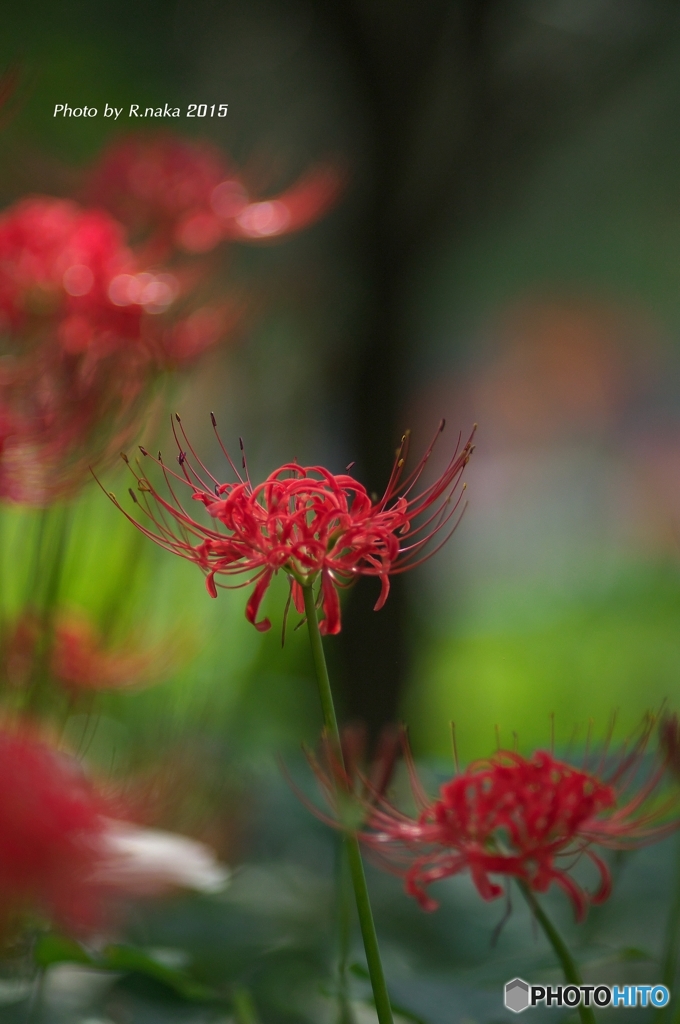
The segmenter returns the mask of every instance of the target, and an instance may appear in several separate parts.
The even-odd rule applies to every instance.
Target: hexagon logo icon
[[[523,1012],[529,1005],[529,985],[520,978],[516,978],[505,984],[504,995],[504,1004],[506,1008],[516,1013]]]

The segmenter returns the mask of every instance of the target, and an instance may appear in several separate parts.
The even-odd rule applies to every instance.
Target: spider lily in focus
[[[157,462],[164,474],[168,492],[166,498],[143,473],[134,471],[138,491],[129,491],[145,519],[127,518],[160,546],[198,565],[205,574],[208,593],[215,598],[221,578],[248,573],[250,578],[236,586],[255,585],[246,605],[246,617],[260,632],[270,629],[270,619],[258,619],[260,604],[274,576],[281,570],[289,577],[292,600],[298,612],[304,613],[303,588],[319,583],[318,603],[324,613],[320,632],[335,635],[342,629],[338,590],[352,585],[360,576],[378,577],[382,588],[374,609],[381,609],[388,598],[391,576],[418,566],[446,542],[460,520],[461,476],[473,450],[472,435],[461,449],[460,437],[442,473],[432,484],[415,491],[445,422],[410,475],[403,477],[410,436],[404,435],[383,497],[374,502],[363,485],[348,474],[334,474],[322,466],[303,467],[294,462],[283,465],[255,486],[249,477],[244,456],[239,470],[219,440],[237,481],[222,483],[209,473],[192,448],[177,416],[179,434],[175,431],[180,472],[172,471],[158,458]],[[176,485],[188,489],[189,497],[205,507],[210,519],[204,523],[186,509]]]

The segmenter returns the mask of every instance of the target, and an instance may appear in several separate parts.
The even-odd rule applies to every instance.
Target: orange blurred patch
[[[475,413],[488,429],[493,427],[514,443],[540,443],[559,435],[606,429],[620,414],[632,389],[652,368],[654,361],[651,325],[644,324],[639,315],[587,300],[542,299],[524,301],[503,313],[492,330],[496,351],[491,361],[478,372],[473,384]],[[633,336],[646,338],[645,346],[632,344]]]

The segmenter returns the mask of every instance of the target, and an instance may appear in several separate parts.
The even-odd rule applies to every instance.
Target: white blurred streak
[[[228,869],[217,860],[213,852],[202,843],[170,832],[145,828],[113,820],[108,823],[103,840],[104,846],[103,855],[97,870],[97,881],[140,895],[154,894],[177,887],[188,888],[207,893],[217,893],[225,887],[230,877]]]

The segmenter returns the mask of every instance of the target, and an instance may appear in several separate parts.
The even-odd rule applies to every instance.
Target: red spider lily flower
[[[152,367],[148,354],[135,347],[101,358],[97,355],[66,356],[55,343],[47,339],[33,351],[21,352],[19,344],[0,370],[0,497],[42,508],[58,499],[73,494],[89,476],[89,466],[105,463],[132,439],[148,406],[148,389]]]
[[[574,767],[546,751],[538,751],[528,758],[503,749],[487,760],[474,762],[441,787],[437,799],[428,798],[420,785],[406,741],[404,747],[414,797],[419,811],[416,819],[400,811],[366,780],[353,811],[354,825],[337,810],[347,802],[348,784],[336,769],[314,767],[333,816],[316,813],[334,827],[352,828],[380,865],[404,877],[406,891],[428,912],[439,906],[426,891],[432,883],[468,870],[481,898],[491,901],[507,892],[500,879],[519,879],[537,893],[546,892],[553,883],[563,889],[571,900],[577,920],[583,920],[589,903],[603,902],[612,891],[609,867],[593,848],[630,849],[659,840],[680,827],[680,794],[676,789],[662,797],[657,796],[668,766],[663,747],[652,760],[645,757],[654,722],[650,717],[636,742],[612,759],[604,754],[595,770]],[[590,860],[600,877],[595,893],[587,893],[569,873],[581,854]]]
[[[166,132],[152,135],[131,135],[117,142],[105,152],[90,176],[86,192],[89,201],[102,205],[133,230],[144,235],[154,253],[165,255],[174,247],[192,255],[207,253],[226,240],[257,240],[275,237],[301,229],[321,217],[335,201],[342,187],[343,179],[336,167],[324,166],[312,169],[285,192],[262,201],[250,198],[240,177],[220,152],[209,144],[180,138]]]
[[[162,496],[145,476],[135,473],[141,498],[130,492],[151,525],[127,517],[157,544],[196,564],[204,571],[209,595],[217,597],[217,579],[247,572],[251,578],[237,586],[255,585],[246,607],[246,618],[262,632],[271,628],[269,619],[257,620],[260,604],[274,576],[281,570],[288,576],[296,610],[304,612],[303,586],[320,585],[318,601],[323,611],[322,633],[337,634],[341,628],[338,589],[352,584],[361,576],[378,577],[382,589],[374,609],[379,610],[388,598],[391,575],[416,567],[442,546],[451,535],[460,518],[457,514],[462,492],[457,494],[461,476],[473,449],[471,437],[461,450],[459,440],[441,476],[417,494],[415,490],[444,426],[443,420],[435,438],[411,474],[402,480],[410,435],[404,436],[386,489],[381,499],[373,501],[362,484],[347,474],[334,475],[322,466],[304,467],[292,462],[274,471],[261,485],[251,484],[244,459],[242,476],[223,446],[223,450],[238,480],[220,484],[197,459],[196,466],[183,449],[180,440],[194,453],[180,425],[181,439],[175,433],[182,475],[168,471],[159,458],[169,489],[169,497]],[[174,488],[173,479],[188,488],[192,498],[205,506],[211,522],[198,522],[184,507]]]
[[[240,180],[234,178],[223,181],[211,192],[209,208],[191,211],[178,223],[175,236],[179,246],[189,252],[206,252],[224,240],[254,241],[272,239],[301,229],[313,223],[326,213],[338,198],[344,183],[342,175],[335,167],[321,166],[311,170],[285,192],[266,200],[250,201]]]
[[[0,660],[0,672],[3,679],[13,688],[21,688],[29,683],[33,667],[37,648],[42,632],[39,616],[31,610],[25,610],[11,626],[2,629],[2,656]]]
[[[0,792],[0,927],[4,933],[27,913],[38,914],[69,930],[89,930],[100,926],[103,915],[103,891],[92,881],[107,814],[111,815],[111,803],[93,788],[74,761],[54,749],[26,728],[14,730],[3,726],[0,730],[0,774],[4,782]]]
[[[169,651],[136,650],[128,643],[118,648],[107,646],[99,631],[89,619],[82,614],[71,611],[58,613],[50,623],[43,622],[35,612],[28,609],[5,631],[0,671],[11,687],[22,687],[29,684],[40,645],[45,644],[48,649],[49,670],[54,681],[72,694],[138,687],[149,683],[160,676],[170,665]]]
[[[213,891],[225,881],[225,872],[203,845],[179,836],[139,827],[122,819],[120,802],[98,790],[75,759],[61,751],[30,727],[0,725],[0,775],[4,781],[0,791],[0,935],[9,936],[26,918],[40,918],[78,935],[102,930],[119,916],[121,896],[159,893],[178,885]]]
[[[48,418],[44,409],[33,419],[28,415],[21,416],[11,432],[0,438],[0,498],[35,507],[46,507],[58,499],[72,497],[89,477],[89,467],[108,462],[120,449],[121,444],[127,444],[137,431],[143,411],[143,397],[142,380],[134,382],[136,394],[130,395],[131,403],[125,404],[125,382],[121,382],[121,391],[117,396],[102,394],[102,404],[98,409],[93,399],[102,391],[97,387],[78,410],[67,395],[61,407],[51,408],[55,418]],[[15,393],[10,396],[16,405],[30,404],[30,396]],[[112,373],[109,383],[113,385],[118,376]]]
[[[344,183],[343,178],[337,168],[329,165],[322,165],[311,170],[284,192],[267,200],[252,202],[243,197],[241,203],[232,182],[226,182],[216,189],[211,198],[211,207],[223,226],[224,237],[246,240],[273,238],[306,227],[327,212],[339,196]]]
[[[35,197],[20,201],[0,216],[0,317],[3,332],[21,336],[23,343],[38,340],[57,323],[57,337],[64,351],[70,353],[84,352],[96,346],[107,349],[140,337],[141,305],[122,307],[113,302],[110,296],[111,285],[120,275],[134,271],[132,255],[125,243],[122,227],[102,210],[82,210],[74,202],[46,197]]]
[[[70,201],[37,196],[19,202],[0,215],[0,335],[3,341],[3,359],[0,368],[0,497],[40,507],[71,493],[86,480],[89,466],[103,463],[130,441],[147,410],[150,387],[163,372],[189,363],[232,331],[243,310],[235,302],[195,309],[184,301],[178,316],[175,306],[199,282],[196,274],[141,270],[139,263],[126,244],[123,227],[103,210],[85,210]]]
[[[229,175],[229,167],[220,151],[208,143],[179,138],[169,133],[145,134],[130,134],[107,148],[90,174],[86,192],[88,200],[108,209],[122,222],[136,232],[163,231],[172,233],[179,219],[191,211],[207,208],[211,194]]]
[[[63,687],[73,692],[98,691],[136,687],[149,682],[166,668],[167,657],[151,650],[143,651],[129,650],[128,645],[118,649],[106,647],[98,630],[84,616],[71,614],[58,616],[54,629],[50,666],[53,676]]]
[[[175,361],[184,358],[183,346],[171,337],[175,331],[183,332],[184,320],[167,325],[163,316],[199,282],[196,274],[147,269],[127,246],[123,227],[103,210],[82,209],[71,201],[36,196],[17,203],[0,216],[0,326],[20,355],[40,344],[56,345],[72,375],[74,386],[91,383],[98,361],[109,355],[136,359],[140,366],[126,365],[126,373],[139,372],[144,361],[164,363],[166,335],[170,349],[176,349]],[[204,326],[202,342],[186,346],[190,358],[216,340],[229,325],[229,317],[215,311],[207,318],[212,324],[210,332]],[[189,326],[196,313],[187,313]]]

